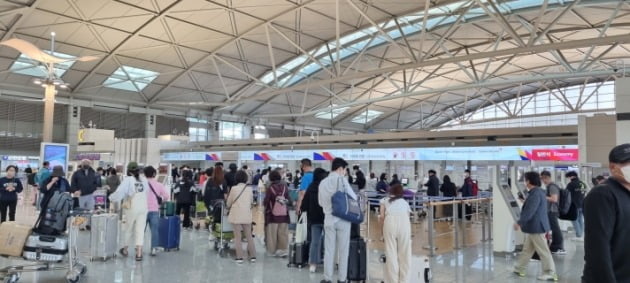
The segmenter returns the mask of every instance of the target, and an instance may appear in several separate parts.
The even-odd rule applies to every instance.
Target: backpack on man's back
[[[563,220],[568,220],[573,221],[577,219],[577,208],[573,202],[570,191],[566,189],[559,189],[558,207],[559,209],[559,218]]]

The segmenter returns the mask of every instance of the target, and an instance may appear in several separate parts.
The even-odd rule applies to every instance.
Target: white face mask
[[[628,165],[624,167],[621,167],[621,171],[626,181],[626,182],[630,183],[630,165]]]

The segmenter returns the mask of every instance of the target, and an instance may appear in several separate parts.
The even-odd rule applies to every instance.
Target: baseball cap
[[[134,170],[138,169],[138,165],[137,162],[132,161],[127,164],[127,170]]]
[[[630,143],[625,143],[627,144],[622,144],[617,146],[612,149],[609,155],[609,162],[612,163],[616,163],[618,164],[623,163],[630,162]]]

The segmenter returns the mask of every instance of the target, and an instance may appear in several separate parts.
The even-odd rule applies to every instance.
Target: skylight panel
[[[369,123],[369,122],[383,114],[383,112],[374,110],[367,110],[352,119],[351,122],[355,123],[364,124]]]
[[[342,108],[337,108],[316,113],[315,116],[316,118],[330,120],[334,119],[339,115],[346,111],[349,107],[340,107]],[[331,107],[335,107],[334,103]]]
[[[111,88],[120,89],[129,91],[140,92],[154,80],[160,73],[133,67],[125,66],[121,66],[104,82],[104,86]]]
[[[24,75],[39,77],[45,77],[49,74],[46,66],[38,62],[23,54],[22,53],[10,67],[11,72]],[[56,77],[60,78],[67,70],[71,68],[75,61],[66,61],[58,64],[54,64],[54,72]],[[65,58],[69,59],[74,58],[74,56],[58,52],[54,52],[53,55],[61,58]],[[49,54],[52,53],[47,50],[43,51]]]

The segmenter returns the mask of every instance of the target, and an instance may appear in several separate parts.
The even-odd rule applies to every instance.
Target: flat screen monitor
[[[68,164],[69,146],[66,144],[46,143],[42,143],[40,150],[40,158],[41,162],[48,161],[50,165],[50,169],[56,166],[63,166],[64,172],[68,172]]]
[[[409,181],[409,179],[407,178],[402,178],[401,180],[401,184],[404,185],[408,185]]]

